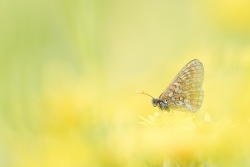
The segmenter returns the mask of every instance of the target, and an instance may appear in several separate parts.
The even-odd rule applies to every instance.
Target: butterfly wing
[[[165,91],[161,94],[159,98],[163,100],[166,99],[169,104],[169,107],[176,110],[185,111],[195,112],[199,111],[200,108],[202,104],[204,95],[202,88],[203,81],[204,75],[204,68],[202,64],[199,60],[195,59],[185,65],[182,69],[170,84]]]

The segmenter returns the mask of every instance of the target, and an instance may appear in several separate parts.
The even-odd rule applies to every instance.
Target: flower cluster
[[[169,112],[162,111],[156,112],[153,116],[149,115],[147,119],[139,115],[141,121],[138,123],[145,125],[153,127],[156,129],[154,135],[163,140],[158,140],[159,149],[163,157],[161,166],[167,167],[184,166],[209,166],[209,158],[208,160],[210,150],[213,146],[217,139],[220,135],[222,131],[233,126],[230,124],[230,120],[223,119],[215,123],[211,121],[210,113],[206,113],[202,121],[198,121],[194,113],[183,112],[173,111]],[[149,166],[155,166],[154,162],[146,165]]]

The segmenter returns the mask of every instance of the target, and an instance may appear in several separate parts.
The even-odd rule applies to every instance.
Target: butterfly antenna
[[[136,93],[141,94],[147,95],[153,98],[155,98],[150,95],[142,91],[140,92],[136,90],[135,91]]]

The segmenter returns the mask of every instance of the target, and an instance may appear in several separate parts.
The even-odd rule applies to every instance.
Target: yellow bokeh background
[[[250,113],[249,109],[250,89],[250,2],[245,0],[200,1],[196,0],[190,1],[116,1],[112,0],[102,1],[98,0],[68,1],[63,0],[41,1],[32,1],[0,0],[0,62],[1,66],[0,75],[1,79],[0,94],[0,166],[7,167],[46,167],[119,166],[143,166],[146,157],[157,152],[158,144],[150,141],[154,141],[155,136],[147,131],[144,126],[139,124],[139,115],[146,116],[158,111],[152,105],[149,97],[136,94],[134,90],[144,91],[155,97],[160,95],[183,66],[192,59],[199,59],[204,65],[205,74],[203,86],[204,92],[204,101],[200,111],[196,113],[197,119],[202,120],[206,112],[210,114],[212,121],[217,122],[223,119],[231,120],[231,124],[235,126],[229,130],[215,137],[209,161],[213,164],[220,166],[250,166],[250,144]]]

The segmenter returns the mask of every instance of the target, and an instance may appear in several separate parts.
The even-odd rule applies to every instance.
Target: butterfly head
[[[152,98],[152,104],[155,108],[159,102],[159,100],[154,98]]]

